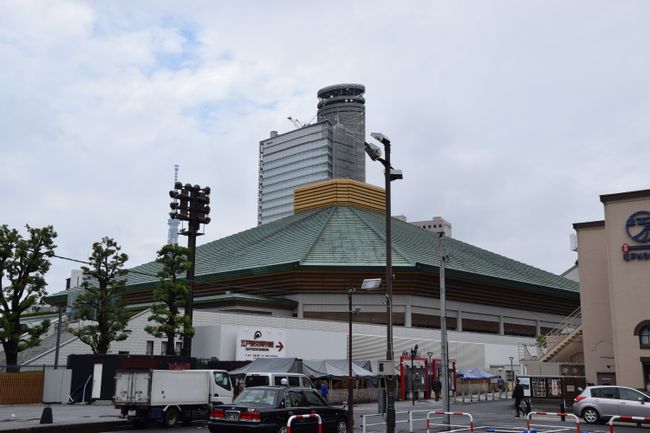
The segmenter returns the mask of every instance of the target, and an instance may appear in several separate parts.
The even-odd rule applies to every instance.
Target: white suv
[[[282,379],[287,379],[287,386],[294,387],[309,388],[313,388],[313,384],[310,379],[306,375],[298,373],[281,373],[254,372],[245,374],[244,387],[279,385],[283,385]]]

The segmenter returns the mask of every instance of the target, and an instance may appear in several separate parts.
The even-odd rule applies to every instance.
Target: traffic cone
[[[40,420],[40,424],[52,424],[53,422],[53,415],[52,410],[50,406],[46,406],[43,410]]]

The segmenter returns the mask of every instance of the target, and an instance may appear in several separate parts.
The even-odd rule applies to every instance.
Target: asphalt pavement
[[[22,405],[0,406],[0,433],[15,432],[23,433],[50,432],[63,432],[67,433],[84,432],[126,431],[132,429],[109,402],[97,402],[91,405],[84,404],[64,405]],[[476,433],[526,433],[526,418],[515,418],[511,399],[500,400],[496,399],[470,403],[453,402],[451,406],[452,411],[472,414]],[[429,411],[442,411],[442,403],[430,400],[396,401],[396,432],[417,432],[422,433],[426,431],[425,419]],[[378,414],[378,403],[356,404],[354,408],[355,424],[354,433],[385,433],[385,425],[382,416]],[[556,417],[542,417],[534,416],[532,422],[532,427],[539,433],[576,433],[576,423],[571,417],[567,417],[565,423]],[[469,431],[469,417],[461,415],[450,415],[451,431]],[[593,433],[609,433],[608,425],[593,426],[581,424],[578,431]],[[635,426],[616,426],[615,433],[647,433],[648,429]],[[431,432],[444,430],[438,425],[442,422],[441,415],[431,415]],[[537,406],[532,409],[536,411],[558,412],[560,408]],[[45,409],[46,418],[51,409],[52,417],[52,424],[40,424]],[[192,428],[176,428],[172,431],[195,431],[202,424],[196,423]]]

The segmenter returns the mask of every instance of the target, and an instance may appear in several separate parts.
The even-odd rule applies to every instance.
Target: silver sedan
[[[584,391],[574,399],[573,412],[576,416],[583,418],[586,423],[593,424],[605,421],[613,416],[625,416],[650,417],[650,396],[633,388],[622,386],[592,386],[586,387]]]

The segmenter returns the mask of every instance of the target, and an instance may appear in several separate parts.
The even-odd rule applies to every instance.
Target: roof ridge
[[[300,262],[301,263],[312,251],[317,242],[321,237],[324,230],[331,219],[337,207],[324,208],[329,211],[327,217],[321,226],[318,230],[318,235],[314,237],[311,243],[304,254]]]
[[[370,221],[363,216],[358,208],[350,206],[351,211],[357,215],[360,219],[364,221],[371,230],[380,238],[384,239],[386,242],[386,232],[383,237],[380,232],[370,223]],[[409,263],[414,266],[416,262],[409,256],[395,243],[391,241],[391,250],[396,251],[401,257],[405,261]],[[393,218],[392,216],[389,218]],[[392,221],[391,224],[392,227]]]

